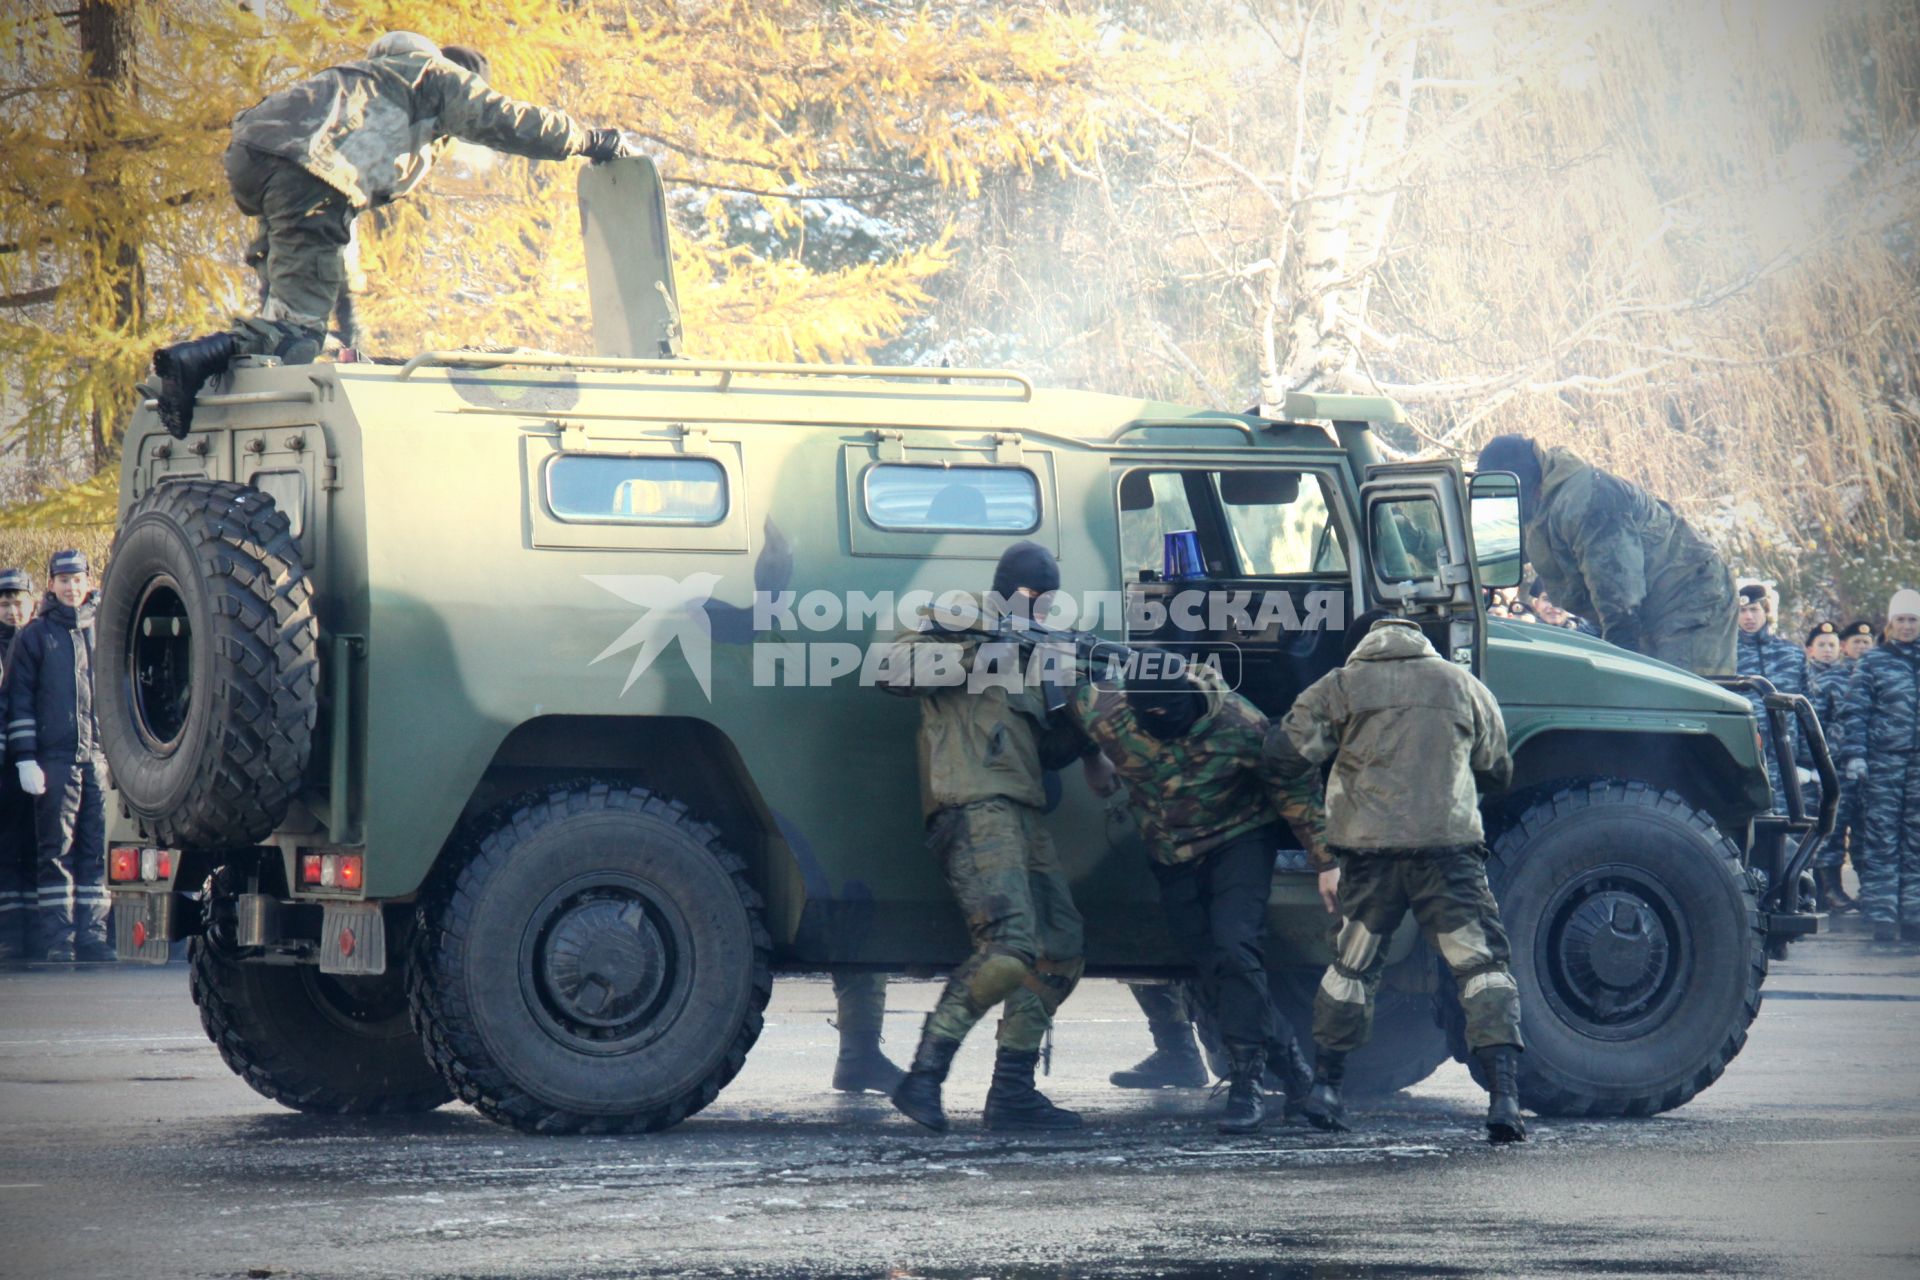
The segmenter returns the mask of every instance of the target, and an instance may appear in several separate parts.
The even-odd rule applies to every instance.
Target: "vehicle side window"
[[[1337,523],[1331,517],[1323,478],[1309,473],[1260,470],[1220,472],[1213,477],[1243,576],[1270,577],[1346,572],[1347,562]]]
[[[1432,499],[1423,497],[1392,498],[1376,503],[1371,510],[1371,543],[1378,572],[1387,580],[1437,580],[1440,575],[1440,561],[1446,546],[1446,536],[1439,507]]]
[[[1163,568],[1164,534],[1195,529],[1196,525],[1181,471],[1132,471],[1122,478],[1120,492],[1120,520],[1124,581],[1137,581],[1144,569],[1157,575]]]
[[[567,522],[697,525],[714,525],[726,518],[729,496],[725,471],[718,462],[703,457],[634,457],[560,454],[550,458],[546,471],[547,500],[554,517]]]
[[[1034,532],[1040,525],[1040,493],[1037,477],[1025,468],[1006,466],[943,466],[907,463],[878,463],[866,471],[863,498],[867,517],[879,529],[900,531],[989,532],[1014,534]]]

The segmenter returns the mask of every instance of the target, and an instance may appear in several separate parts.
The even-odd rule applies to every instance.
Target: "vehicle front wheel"
[[[532,1133],[634,1132],[666,1129],[707,1105],[738,1072],[759,1032],[771,987],[769,939],[743,862],[723,846],[715,829],[690,817],[682,805],[639,788],[584,782],[545,791],[490,816],[464,840],[423,901],[408,976],[414,1020],[431,1059],[455,1094],[495,1120]]]
[[[1487,871],[1512,945],[1512,970],[1520,988],[1526,1051],[1521,1057],[1520,1085],[1523,1104],[1543,1114],[1571,1116],[1651,1115],[1680,1106],[1716,1081],[1744,1045],[1768,966],[1755,886],[1735,848],[1708,816],[1678,795],[1635,782],[1600,780],[1564,788],[1522,810],[1494,841]],[[1457,1000],[1444,1002],[1454,1054],[1478,1071],[1467,1052]]]

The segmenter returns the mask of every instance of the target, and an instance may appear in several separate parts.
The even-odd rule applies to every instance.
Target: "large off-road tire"
[[[218,872],[210,883],[206,903],[208,932],[189,941],[190,989],[204,1029],[228,1066],[259,1093],[292,1109],[327,1114],[399,1114],[429,1111],[451,1100],[452,1095],[431,1065],[410,1023],[403,977],[396,965],[377,978],[324,975],[314,965],[286,966],[242,962],[234,942],[234,901]]]
[[[205,479],[160,483],[133,507],[116,537],[97,612],[96,708],[101,740],[119,795],[160,844],[179,847],[240,847],[266,837],[284,817],[308,762],[317,712],[316,627],[305,570],[286,518],[267,494],[248,486]]]
[[[1402,989],[1389,972],[1376,996],[1373,1029],[1367,1044],[1349,1056],[1344,1088],[1353,1096],[1382,1096],[1412,1087],[1428,1077],[1451,1056],[1447,1038],[1436,1016],[1432,998],[1427,992]],[[1315,1056],[1312,1041],[1312,1003],[1323,970],[1289,969],[1269,973],[1277,1007],[1291,1020],[1309,1061]],[[1402,963],[1422,965],[1432,964],[1431,952],[1420,943],[1415,958]]]
[[[639,788],[583,782],[538,793],[490,816],[459,842],[423,899],[408,975],[415,1024],[438,1070],[457,1095],[491,1118],[531,1133],[638,1132],[668,1128],[707,1105],[738,1072],[760,1031],[771,988],[770,943],[744,863],[724,847],[715,829],[690,817],[682,805]]]
[[[1760,1003],[1767,962],[1755,881],[1741,864],[1738,850],[1705,814],[1678,795],[1637,782],[1594,780],[1557,790],[1521,808],[1495,837],[1487,870],[1512,946],[1512,968],[1521,992],[1525,1052],[1521,1057],[1520,1086],[1523,1104],[1543,1114],[1565,1116],[1645,1116],[1679,1107],[1718,1079],[1743,1046]],[[1479,1072],[1468,1054],[1458,1002],[1448,999],[1443,1005],[1454,1055]]]

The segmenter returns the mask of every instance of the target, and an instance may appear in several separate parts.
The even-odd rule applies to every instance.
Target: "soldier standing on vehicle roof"
[[[1230,1088],[1221,1133],[1254,1133],[1266,1118],[1261,1086],[1270,1060],[1284,1087],[1289,1109],[1298,1109],[1310,1085],[1310,1072],[1293,1031],[1271,1002],[1265,958],[1268,902],[1281,821],[1287,824],[1316,867],[1332,866],[1324,847],[1324,818],[1316,775],[1280,774],[1262,756],[1269,721],[1252,703],[1232,692],[1214,669],[1179,659],[1175,669],[1080,685],[1071,706],[1074,716],[1124,782],[1146,841],[1170,931],[1197,968],[1204,1001],[1217,1018],[1230,1065]]]
[[[1809,692],[1807,661],[1802,649],[1771,630],[1777,602],[1767,587],[1760,583],[1746,583],[1739,587],[1737,622],[1737,673],[1743,676],[1759,676],[1770,682],[1777,692],[1804,695]],[[1766,760],[1776,813],[1787,813],[1786,794],[1773,745],[1770,721],[1764,707],[1764,694],[1749,690],[1745,695],[1752,706],[1767,745]],[[1790,723],[1788,753],[1798,767],[1811,761],[1796,721]]]
[[[160,415],[173,436],[186,435],[199,387],[240,355],[272,355],[288,363],[312,362],[323,348],[327,323],[347,282],[346,251],[357,215],[408,194],[427,173],[448,138],[538,159],[584,156],[598,163],[629,153],[618,129],[589,129],[562,112],[510,99],[490,88],[480,74],[447,58],[432,41],[408,31],[381,36],[364,60],[330,68],[269,97],[235,118],[225,162],[231,189],[242,212],[263,220],[267,297],[257,316],[236,320],[233,330],[161,349],[153,365],[161,380]]]
[[[1392,616],[1375,622],[1344,664],[1307,688],[1265,743],[1276,771],[1310,778],[1330,757],[1334,763],[1327,789],[1326,844],[1340,865],[1320,874],[1320,893],[1329,911],[1344,916],[1334,958],[1315,997],[1313,1033],[1317,1049],[1313,1089],[1304,1107],[1309,1120],[1322,1130],[1347,1128],[1341,1090],[1347,1056],[1370,1038],[1375,991],[1385,967],[1385,944],[1409,909],[1458,982],[1469,1046],[1486,1071],[1491,1095],[1486,1121],[1491,1142],[1525,1140],[1517,1089],[1518,1055],[1522,1049],[1519,991],[1508,966],[1509,944],[1486,875],[1479,793],[1503,791],[1513,776],[1504,723],[1494,695],[1467,670],[1439,656],[1417,625]]]
[[[1875,940],[1920,942],[1920,591],[1901,589],[1890,600],[1884,642],[1860,659],[1849,688],[1840,758],[1844,776],[1861,784],[1867,858],[1861,873],[1861,911],[1873,923]]]
[[[8,752],[23,790],[32,797],[38,850],[34,949],[47,961],[111,961],[116,955],[105,934],[108,908],[103,791],[107,784],[93,704],[94,611],[98,596],[91,589],[88,561],[82,552],[69,550],[55,553],[48,564],[49,590],[38,615],[19,632],[9,649],[6,708]]]
[[[1843,735],[1845,698],[1853,666],[1844,656],[1836,624],[1823,620],[1811,629],[1804,644],[1809,695],[1822,731],[1829,742],[1838,742]],[[1822,846],[1814,864],[1818,909],[1839,912],[1854,910],[1857,904],[1844,888],[1841,869],[1847,851],[1837,818],[1835,830]],[[1844,803],[1845,786],[1841,790]]]
[[[931,618],[926,629],[900,632],[888,660],[896,680],[882,689],[921,700],[918,757],[929,848],[939,860],[972,935],[973,954],[952,974],[926,1023],[909,1071],[891,1098],[899,1111],[935,1132],[947,1131],[940,1091],[962,1039],[989,1010],[1004,1001],[993,1080],[982,1120],[994,1130],[1053,1130],[1079,1127],[1079,1115],[1050,1103],[1033,1085],[1040,1050],[1054,1013],[1076,986],[1083,968],[1083,925],[1049,834],[1041,823],[1044,770],[1081,755],[1089,764],[1089,781],[1095,781],[1093,757],[1069,722],[1050,716],[1040,690],[1026,680],[1018,646],[987,635],[935,629]],[[993,577],[994,596],[1041,619],[1061,581],[1052,552],[1033,542],[1019,542],[1002,554]],[[1013,678],[972,679],[997,667]]]
[[[1734,672],[1733,582],[1722,559],[1669,505],[1561,448],[1544,448],[1525,436],[1507,435],[1494,438],[1481,451],[1477,465],[1480,471],[1507,471],[1518,475],[1525,548],[1541,583],[1560,608],[1595,622],[1606,641],[1707,676]]]
[[[21,789],[15,769],[0,767],[0,960],[20,960],[30,957],[31,917],[37,898],[36,849],[31,798]],[[23,568],[0,568],[0,766],[8,762],[4,729],[8,651],[17,633],[33,617],[33,583]]]

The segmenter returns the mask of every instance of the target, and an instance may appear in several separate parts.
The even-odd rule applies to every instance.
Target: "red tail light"
[[[111,850],[109,872],[110,881],[125,882],[134,881],[140,878],[141,851],[137,848],[125,847],[116,847]]]
[[[308,854],[299,855],[299,878],[302,886],[332,889],[359,890],[363,885],[363,856],[356,854]]]

